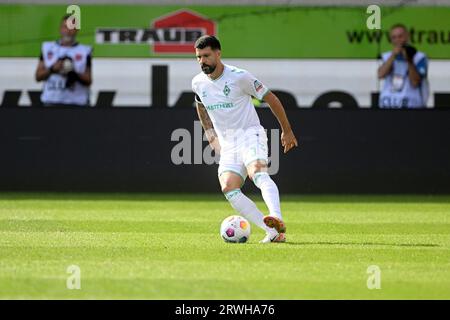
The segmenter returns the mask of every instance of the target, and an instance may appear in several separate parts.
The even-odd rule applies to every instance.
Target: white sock
[[[264,224],[263,218],[264,216],[260,210],[259,210],[254,202],[242,193],[240,189],[234,189],[224,194],[226,198],[230,203],[233,208],[241,215],[265,231],[270,233],[271,229]]]
[[[280,206],[279,191],[275,183],[268,174],[267,172],[256,172],[253,178],[254,183],[261,191],[263,199],[266,204],[269,211],[269,215],[274,216],[282,220],[282,218]]]

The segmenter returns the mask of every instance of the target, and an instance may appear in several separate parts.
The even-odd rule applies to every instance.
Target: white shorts
[[[268,163],[268,142],[267,135],[263,127],[253,127],[245,131],[239,137],[235,138],[234,142],[223,146],[221,149],[218,171],[218,176],[225,172],[233,172],[241,176],[242,180],[245,181],[247,176],[247,171],[246,167],[251,163],[257,160],[261,160]]]

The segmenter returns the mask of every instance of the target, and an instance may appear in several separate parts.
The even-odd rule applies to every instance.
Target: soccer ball
[[[230,216],[223,220],[220,230],[220,234],[225,242],[238,243],[243,243],[247,242],[250,236],[250,223],[246,219],[242,217],[237,215],[232,215],[234,216]]]

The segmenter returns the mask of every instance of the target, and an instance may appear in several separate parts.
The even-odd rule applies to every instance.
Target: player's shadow
[[[288,241],[282,245],[304,246],[308,246],[321,245],[328,246],[332,245],[341,246],[381,246],[402,247],[441,247],[437,244],[417,243],[395,243],[361,242],[326,242],[320,241],[322,242],[304,242]]]

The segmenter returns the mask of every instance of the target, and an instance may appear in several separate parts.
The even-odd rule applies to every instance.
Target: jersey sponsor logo
[[[75,60],[77,61],[81,61],[83,56],[81,56],[83,55],[79,53],[75,55]]]
[[[254,81],[254,85],[256,92],[258,92],[263,89],[263,87],[262,83],[257,80]]]
[[[235,107],[233,103],[217,103],[219,104],[207,105],[206,108],[207,110],[212,111],[220,109],[227,109]]]
[[[137,44],[135,45],[148,44],[153,45],[153,53],[168,54],[191,54],[195,52],[194,45],[195,41],[201,36],[207,34],[216,35],[216,22],[194,11],[183,9],[155,19],[151,24],[151,28],[100,28],[96,29],[96,44]]]
[[[47,55],[47,59],[49,60],[52,59],[53,55],[53,52],[52,51],[48,51]]]

